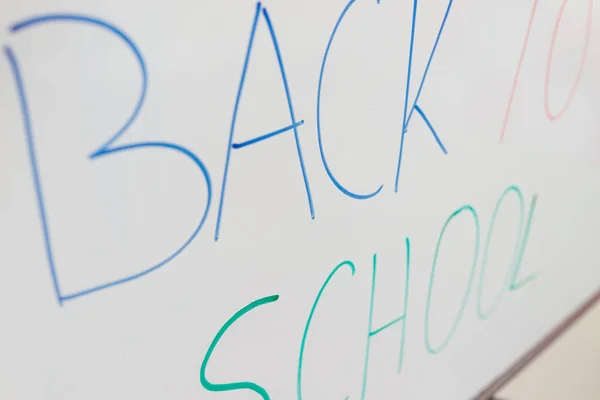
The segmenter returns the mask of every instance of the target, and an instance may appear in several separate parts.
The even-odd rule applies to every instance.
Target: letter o
[[[574,98],[582,76],[588,52],[592,26],[593,0],[588,0],[588,10],[583,51],[576,76],[567,100],[563,106],[557,113],[553,113],[550,109],[549,102],[549,95],[550,77],[554,55],[554,49],[560,25],[568,0],[563,0],[562,4],[555,23],[548,56],[546,68],[544,91],[544,107],[547,118],[553,121],[560,119],[564,114],[570,105]]]

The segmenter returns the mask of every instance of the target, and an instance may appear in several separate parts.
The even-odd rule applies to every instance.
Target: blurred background
[[[597,303],[561,336],[498,393],[497,398],[505,400],[600,400],[600,303]]]

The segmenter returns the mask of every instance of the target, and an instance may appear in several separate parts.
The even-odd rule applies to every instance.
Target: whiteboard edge
[[[544,338],[539,342],[524,355],[514,363],[502,374],[495,379],[474,398],[474,400],[489,400],[514,377],[564,333],[600,300],[600,289],[587,300],[574,312],[565,319]]]

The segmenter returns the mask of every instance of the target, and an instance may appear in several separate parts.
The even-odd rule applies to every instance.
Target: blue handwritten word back
[[[287,132],[293,132],[311,219],[316,217],[314,203],[303,155],[298,129],[305,121],[296,119],[284,63],[273,24],[267,10],[258,2],[252,22],[250,35],[233,112],[219,200],[214,238],[218,240],[221,233],[230,160],[234,150],[240,150]],[[212,195],[212,183],[208,169],[198,156],[185,147],[170,142],[141,142],[120,146],[114,144],[132,125],[142,110],[148,86],[147,67],[140,49],[124,31],[105,21],[88,16],[72,14],[50,14],[27,19],[16,23],[9,28],[13,34],[45,24],[60,23],[84,24],[102,29],[111,35],[115,35],[129,48],[137,61],[142,79],[142,88],[137,102],[129,117],[118,131],[112,134],[107,141],[91,153],[90,160],[143,148],[155,148],[173,151],[189,158],[202,172],[208,195],[203,215],[192,235],[171,255],[138,273],[119,279],[72,293],[65,293],[61,290],[60,279],[57,273],[52,248],[52,241],[41,179],[36,154],[35,140],[28,103],[25,79],[22,75],[16,54],[11,47],[5,46],[4,50],[12,70],[19,98],[36,192],[47,257],[57,300],[61,303],[137,279],[165,265],[178,256],[194,239],[202,228],[210,210]],[[233,143],[238,112],[254,44],[257,26],[262,21],[267,25],[273,48],[275,52],[288,104],[290,119],[289,125],[242,143]],[[321,157],[325,168],[332,183],[346,195],[356,199],[368,199],[379,193],[383,186],[371,194],[361,195],[351,192],[339,183],[330,170],[322,143],[321,116],[320,110],[322,82],[328,54],[334,41],[338,26],[356,0],[351,0],[343,11],[333,31],[323,58],[317,94],[317,130]],[[424,119],[442,150],[447,151],[424,113],[417,104],[431,62],[436,50],[452,4],[451,0],[435,42],[415,100],[408,114],[404,115],[395,187],[397,192],[403,149],[404,138],[414,109]],[[415,0],[411,38],[411,44],[414,40],[417,8],[418,2]],[[407,83],[411,77],[410,60]],[[408,99],[409,84],[407,84],[406,103]],[[412,61],[412,45],[409,58]]]
[[[267,10],[261,3],[257,3],[251,26],[251,30],[233,111],[218,206],[214,238],[218,240],[221,233],[230,160],[235,150],[242,150],[281,134],[290,133],[294,135],[299,165],[303,179],[310,216],[314,220],[316,215],[313,197],[303,155],[299,131],[304,122],[296,118],[284,62],[274,26]],[[47,257],[58,304],[137,279],[167,264],[178,256],[194,239],[202,228],[209,214],[212,199],[213,185],[208,168],[197,155],[185,147],[170,142],[141,142],[125,145],[115,145],[116,141],[125,134],[142,111],[148,87],[147,65],[139,47],[123,30],[106,21],[89,16],[73,14],[48,14],[20,21],[10,26],[10,31],[15,34],[46,24],[84,24],[104,31],[119,38],[133,54],[138,64],[142,82],[141,90],[136,104],[129,117],[117,132],[112,133],[107,140],[90,154],[90,160],[144,148],[151,148],[173,151],[192,160],[202,173],[208,196],[203,214],[192,235],[169,256],[135,274],[71,293],[62,291],[54,260],[47,208],[44,199],[44,193],[36,154],[35,133],[32,129],[32,116],[29,109],[25,78],[22,74],[15,51],[9,46],[4,46],[4,52],[12,70],[20,104],[32,171]],[[289,110],[290,121],[289,125],[247,141],[239,143],[234,142],[237,117],[255,40],[257,25],[262,22],[267,26],[276,56]],[[449,1],[448,6],[434,43],[413,104],[408,106],[409,83],[411,79],[413,46],[415,37],[418,1],[414,0],[411,39],[403,121],[399,134],[400,143],[394,191],[398,191],[405,137],[414,111],[422,117],[443,152],[448,153],[425,113],[417,104],[426,81],[428,72],[444,30],[453,2]],[[347,189],[331,172],[322,141],[323,131],[321,127],[321,103],[322,87],[329,51],[334,43],[338,28],[356,0],[351,0],[344,9],[332,32],[323,57],[316,98],[317,132],[320,153],[323,165],[332,183],[345,195],[355,199],[365,200],[375,196],[382,190],[383,184],[374,192],[367,194],[358,194]]]

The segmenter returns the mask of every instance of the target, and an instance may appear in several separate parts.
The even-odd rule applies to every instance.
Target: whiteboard
[[[10,399],[437,399],[472,399],[580,305],[600,290],[598,231],[600,224],[600,62],[598,0],[417,1],[363,0],[241,1],[54,1],[5,1],[0,14],[3,50],[0,66],[0,309],[0,397]]]

